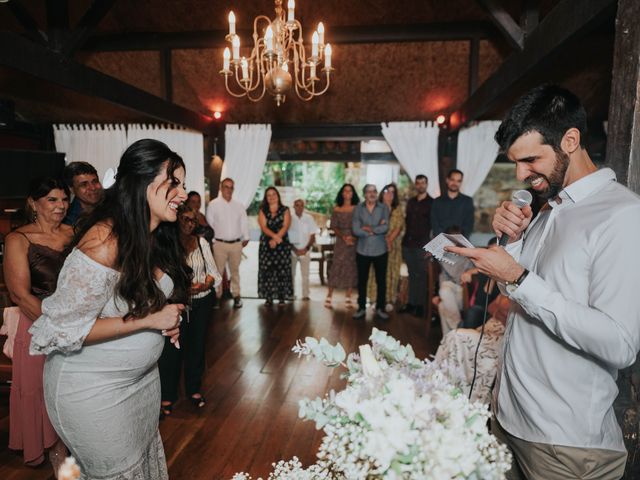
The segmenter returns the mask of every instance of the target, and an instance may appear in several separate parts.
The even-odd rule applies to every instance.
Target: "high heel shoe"
[[[192,404],[197,408],[201,408],[205,406],[206,405],[206,401],[204,397],[200,393],[200,396],[198,397],[191,396],[189,397]]]
[[[170,416],[172,412],[173,406],[173,402],[168,402],[166,403],[162,402],[160,408],[160,418],[161,420],[168,416]]]

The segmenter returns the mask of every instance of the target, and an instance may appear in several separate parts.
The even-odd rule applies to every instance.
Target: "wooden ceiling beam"
[[[503,34],[508,43],[516,50],[522,50],[524,47],[524,34],[522,29],[505,9],[500,5],[498,0],[478,0],[478,2],[490,17],[496,26]]]
[[[31,15],[22,4],[20,0],[14,0],[9,2],[6,6],[11,12],[20,25],[27,31],[27,36],[32,40],[38,43],[45,44],[48,40],[47,35],[40,29],[37,23]]]
[[[451,128],[457,129],[469,122],[476,120],[491,110],[502,100],[521,92],[517,91],[518,84],[533,72],[537,71],[570,40],[577,38],[604,21],[611,18],[615,11],[616,0],[583,0],[579,2],[572,0],[562,0],[552,11],[547,14],[537,28],[532,31],[523,50],[508,57],[493,75],[486,80],[464,103],[458,110],[451,115]]]
[[[498,33],[495,27],[489,22],[457,22],[450,23],[362,26],[338,26],[328,29],[325,38],[332,44],[386,43],[434,41],[468,40],[474,38],[486,38],[495,37]],[[128,51],[178,49],[197,49],[223,47],[229,45],[225,39],[228,30],[211,30],[207,31],[173,32],[135,32],[97,35],[89,38],[82,49],[91,51]],[[248,30],[239,30],[238,34],[243,38],[250,39],[253,33]]]
[[[382,128],[380,123],[372,124],[319,124],[315,125],[295,124],[272,124],[272,140],[284,140],[291,139],[325,141],[358,141],[376,139],[384,139],[382,132]]]
[[[206,133],[210,132],[214,123],[212,118],[164,100],[138,88],[76,62],[61,54],[34,43],[15,33],[5,31],[0,33],[0,64],[85,95],[102,99],[117,105],[140,113],[155,120],[185,126]]]
[[[74,30],[61,48],[61,53],[70,56],[82,45],[93,32],[95,28],[109,11],[116,0],[93,0],[91,5],[80,20]]]

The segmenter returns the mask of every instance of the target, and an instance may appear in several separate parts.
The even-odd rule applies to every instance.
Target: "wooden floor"
[[[230,479],[235,472],[246,471],[255,478],[268,475],[272,461],[298,456],[305,465],[313,462],[322,433],[315,430],[315,424],[298,419],[298,401],[305,397],[321,396],[332,388],[341,388],[340,370],[334,371],[297,357],[290,350],[295,341],[306,336],[325,337],[332,342],[340,341],[348,352],[355,351],[358,345],[366,342],[373,326],[386,330],[404,343],[410,342],[420,358],[434,353],[440,339],[440,328],[435,323],[430,330],[430,322],[407,315],[391,314],[391,320],[382,324],[372,319],[370,314],[365,322],[352,320],[350,311],[338,308],[331,310],[314,301],[267,307],[259,300],[245,300],[244,307],[238,310],[229,309],[230,303],[213,312],[207,340],[207,367],[203,385],[207,404],[200,412],[182,400],[177,403],[172,416],[162,421],[161,427],[171,480]],[[36,469],[23,467],[20,455],[7,449],[8,437],[8,394],[4,389],[0,394],[0,480],[53,479],[48,463]]]

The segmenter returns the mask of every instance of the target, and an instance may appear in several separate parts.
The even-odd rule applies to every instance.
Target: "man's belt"
[[[242,241],[242,239],[240,238],[231,240],[227,240],[216,238],[215,237],[215,241],[225,243],[231,244],[236,243]]]

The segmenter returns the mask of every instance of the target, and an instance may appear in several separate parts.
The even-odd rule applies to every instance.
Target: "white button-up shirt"
[[[494,403],[498,420],[507,432],[527,441],[566,446],[625,451],[622,435],[612,407],[618,392],[616,382],[618,370],[633,364],[640,346],[640,214],[640,197],[615,181],[614,171],[605,168],[580,179],[568,186],[534,219],[521,240],[506,247],[516,260],[531,272],[511,296],[512,302],[503,347],[502,365],[494,392]]]
[[[239,202],[232,199],[229,203],[220,195],[209,203],[206,210],[206,219],[209,225],[213,228],[214,232],[215,238],[230,241],[239,239],[244,240],[249,240],[247,216],[245,207]]]
[[[312,216],[307,213],[303,212],[302,216],[300,217],[293,211],[291,215],[291,222],[288,234],[289,242],[297,249],[302,249],[307,246],[311,235],[319,233],[319,229]]]

